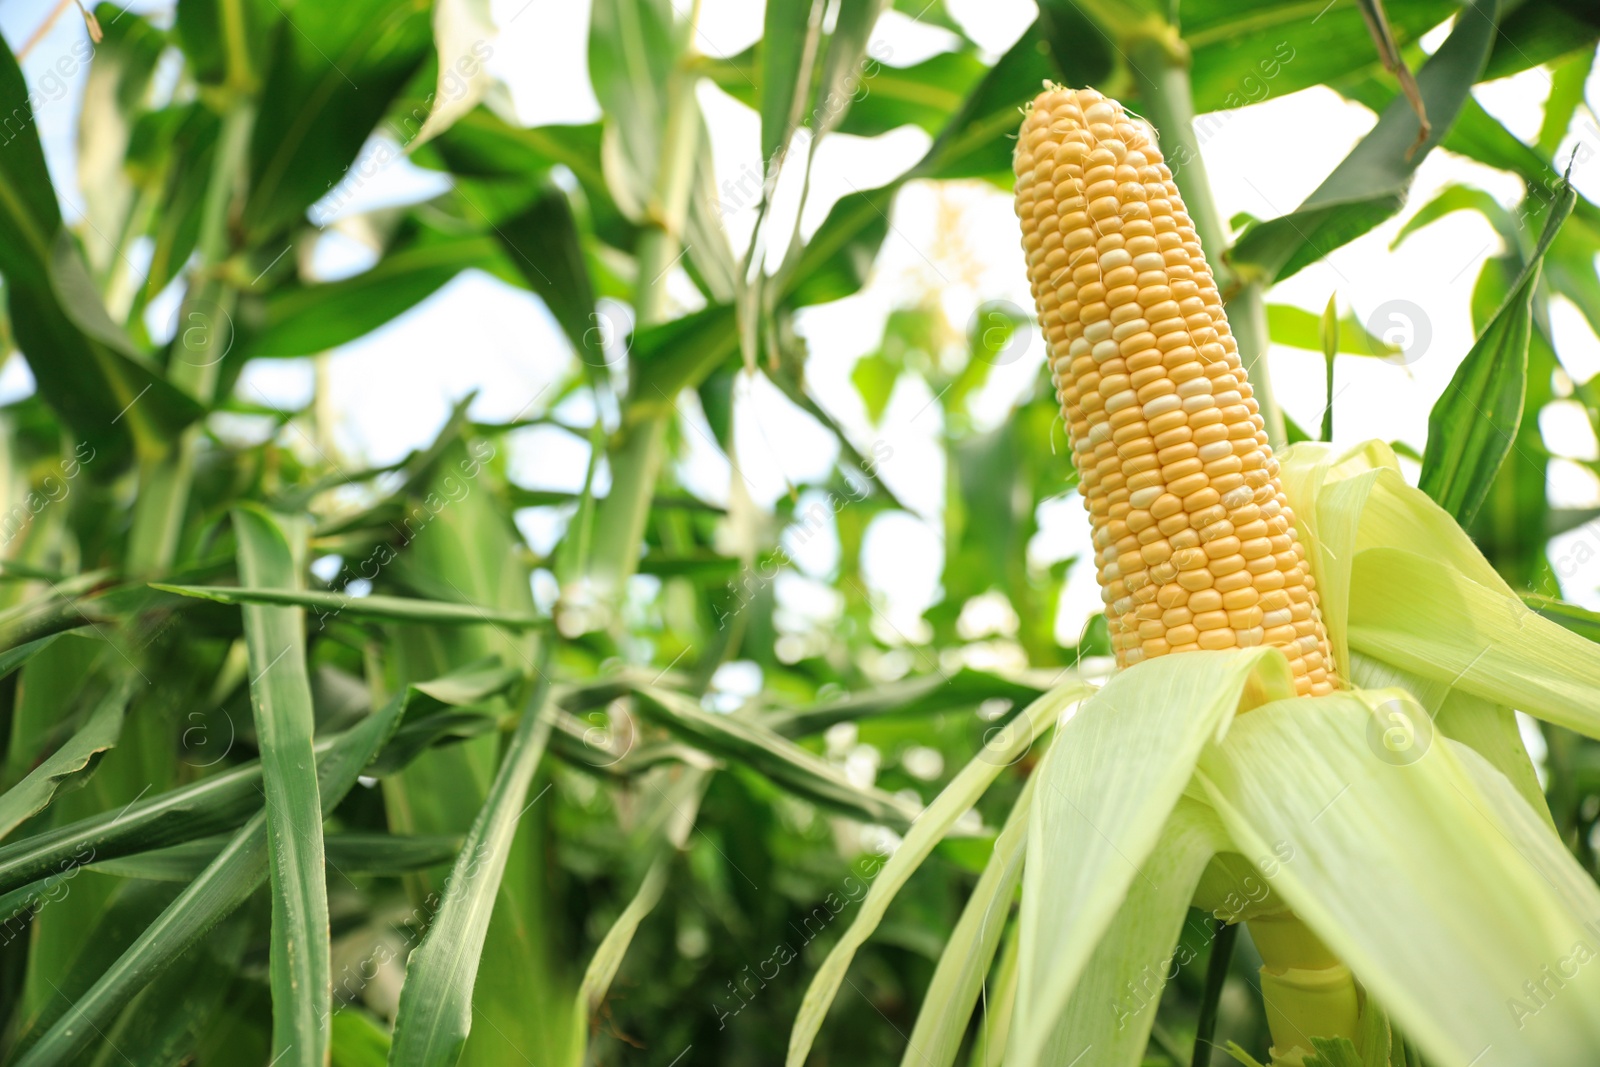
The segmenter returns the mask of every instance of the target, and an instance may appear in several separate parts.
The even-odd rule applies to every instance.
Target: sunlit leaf
[[[1375,127],[1295,212],[1249,227],[1227,257],[1237,270],[1272,281],[1281,281],[1377,225],[1400,208],[1412,174],[1427,153],[1448,131],[1484,64],[1495,35],[1496,0],[1480,0],[1463,9],[1449,38],[1416,74],[1433,131],[1419,148],[1419,122],[1408,101],[1399,96],[1388,104]]]
[[[1276,648],[1258,648],[1219,655],[1159,657],[1117,674],[1063,726],[1041,769],[1031,821],[1021,923],[1021,973],[1010,1062],[1025,1066],[1043,1062],[1056,1023],[1086,971],[1093,954],[1156,844],[1204,746],[1225,736],[1238,710],[1293,694],[1287,662]],[[1121,758],[1136,751],[1139,759]]]
[[[1595,886],[1498,773],[1465,748],[1440,738],[1409,760],[1384,759],[1377,713],[1395,691],[1282,702],[1241,716],[1225,741],[1202,757],[1199,777],[1229,834],[1246,858],[1265,864],[1270,883],[1412,1037],[1441,1062],[1469,1062],[1490,1047],[1521,1062],[1578,1063],[1600,1035],[1596,998],[1581,991],[1593,980],[1574,968],[1575,995],[1526,1005],[1523,984],[1594,936],[1588,927],[1600,902]],[[1286,842],[1294,851],[1286,862],[1276,850]]]
[[[975,803],[1005,767],[1025,753],[1038,735],[1048,729],[1061,712],[1086,694],[1083,684],[1071,681],[1035,701],[953,779],[914,824],[894,854],[876,874],[851,923],[811,981],[791,1033],[786,1063],[791,1067],[804,1064],[829,1009],[845,979],[853,957],[878,926],[894,897],[963,813]]]

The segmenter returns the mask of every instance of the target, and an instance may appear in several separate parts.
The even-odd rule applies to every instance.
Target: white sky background
[[[872,427],[848,377],[856,359],[876,349],[888,311],[935,292],[958,329],[982,301],[1001,298],[1030,306],[1010,196],[980,183],[914,184],[901,195],[872,282],[857,296],[805,311],[798,321],[812,349],[809,376],[820,399],[864,449],[880,437],[894,450],[882,474],[915,513],[884,515],[868,534],[865,568],[897,628],[913,634],[921,611],[937,597],[944,470],[938,438],[939,408],[922,382],[902,377],[882,426]],[[350,465],[389,462],[433,438],[454,401],[476,388],[475,417],[497,420],[544,409],[541,390],[569,374],[574,357],[537,297],[475,272],[462,276],[397,322],[335,353],[331,361],[332,403],[343,419],[335,435]],[[1521,191],[1514,179],[1436,150],[1422,165],[1403,214],[1274,289],[1269,299],[1319,312],[1331,293],[1365,320],[1384,301],[1403,298],[1424,310],[1432,343],[1409,367],[1340,356],[1334,439],[1344,446],[1375,436],[1423,446],[1428,412],[1472,342],[1468,300],[1482,260],[1501,251],[1496,234],[1476,213],[1452,213],[1390,252],[1387,246],[1405,219],[1452,181],[1477,185],[1510,204]],[[1321,88],[1235,111],[1202,145],[1222,215],[1276,216],[1298,205],[1374,123],[1373,114]],[[495,0],[502,33],[490,66],[508,85],[520,117],[530,125],[589,122],[600,116],[585,69],[589,5],[568,0]],[[827,435],[761,379],[741,388],[736,427],[740,466],[758,502],[769,503],[795,482],[823,477],[838,454]],[[907,128],[870,140],[834,135],[820,151],[802,231],[809,234],[840,195],[882,184],[918,160],[929,142],[923,131]],[[23,63],[32,88],[52,87],[37,120],[68,218],[77,218],[72,141],[83,76],[78,70],[57,93],[48,72],[85,32],[70,8]],[[759,164],[759,121],[754,113],[707,84],[701,92],[719,178],[733,180]],[[579,489],[588,448],[560,431],[538,429],[516,439],[513,473],[524,485]],[[1324,401],[1321,356],[1274,347],[1270,359],[1275,394],[1290,415],[1314,433]],[[1011,44],[1035,16],[1032,0],[948,0],[948,9],[992,58]],[[1536,70],[1476,89],[1479,101],[1521,137],[1536,134],[1550,80]],[[762,5],[752,0],[704,0],[700,48],[710,54],[737,54],[760,35]],[[285,406],[306,404],[313,388],[310,361],[254,361],[239,386],[243,399]],[[402,162],[388,167],[349,198],[339,216],[436,194],[441,178]],[[1088,554],[1088,527],[1076,494],[1044,506],[1043,531],[1030,551],[1041,561]],[[998,369],[974,406],[987,426],[997,425],[1044,358],[1038,338],[1020,360]],[[1600,371],[1600,345],[1572,307],[1552,309],[1559,355],[1579,382]],[[898,66],[948,48],[950,35],[891,12],[876,35]],[[689,429],[690,455],[678,472],[689,488],[710,500],[727,499],[727,461]],[[1591,526],[1558,540],[1551,553],[1559,559],[1583,540],[1595,562],[1563,576],[1569,598],[1600,608],[1600,527]],[[1080,565],[1070,579],[1058,631],[1070,642],[1100,602],[1090,570]],[[329,232],[309,266],[323,277],[364,269],[372,255],[350,237]],[[1597,445],[1583,418],[1569,411],[1545,418],[1551,445],[1561,454],[1594,459]],[[40,26],[54,0],[15,0],[0,7],[0,30],[15,49]],[[1559,464],[1550,489],[1561,506],[1600,505],[1600,482],[1575,464]],[[831,531],[795,553],[804,573],[826,579],[839,551]],[[10,399],[32,387],[23,362],[13,358],[0,375],[0,395]],[[558,516],[526,515],[523,528],[542,551],[560,530]],[[1572,172],[1575,186],[1600,201],[1599,150]],[[728,219],[736,249],[743,247],[754,212]],[[176,309],[169,299],[147,317],[157,335]],[[784,599],[830,601],[792,580]],[[696,300],[685,276],[671,290],[688,303]],[[141,8],[170,21],[170,5],[138,3]],[[1595,118],[1581,107],[1575,129]]]

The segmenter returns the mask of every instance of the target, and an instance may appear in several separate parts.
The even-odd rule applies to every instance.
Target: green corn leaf
[[[1223,736],[1238,709],[1294,693],[1287,661],[1278,649],[1257,648],[1201,657],[1177,656],[1154,659],[1117,674],[1064,725],[1041,769],[1031,823],[1021,919],[1021,970],[1011,1062],[1026,1067],[1041,1063],[1055,1026],[1089,964],[1095,948],[1112,922],[1182,793],[1204,745]]]
[[[985,1010],[980,1022],[970,1061],[970,1067],[1001,1067],[1008,1047],[1018,980],[1019,949],[1017,936],[1018,926],[1013,921],[1005,938],[994,974],[994,990],[985,996]]]
[[[588,52],[590,79],[607,118],[603,154],[608,182],[621,210],[632,220],[642,221],[655,189],[661,185],[659,172],[676,57],[674,38],[676,10],[664,0],[598,0],[591,14]]]
[[[855,293],[864,284],[878,250],[887,235],[893,201],[906,178],[1009,177],[1017,109],[1038,93],[1041,82],[1053,74],[1050,62],[1040,53],[1041,33],[1037,22],[986,74],[947,123],[923,159],[904,177],[881,187],[849,193],[834,205],[821,227],[779,274],[779,299],[798,307],[827,302]],[[1109,53],[1085,61],[1076,82],[1088,84],[1109,68]],[[1091,36],[1079,42],[1092,53],[1096,38]]]
[[[474,625],[492,624],[517,629],[528,629],[541,625],[543,620],[526,614],[493,610],[472,605],[384,595],[352,597],[338,592],[249,587],[191,586],[150,583],[151,587],[165,592],[227,604],[280,606],[305,608],[317,613],[311,621],[321,626],[340,616],[380,622]]]
[[[818,0],[772,0],[766,7],[762,38],[759,44],[760,80],[759,87],[762,159],[769,171],[778,165],[809,101],[813,70],[820,48],[824,5]]]
[[[1182,9],[1183,38],[1192,52],[1193,90],[1202,139],[1234,109],[1289,94],[1309,87],[1336,82],[1378,62],[1373,42],[1357,4],[1334,4],[1309,13],[1293,3],[1276,3],[1242,7],[1227,0],[1186,0]],[[1391,0],[1383,5],[1396,42],[1403,47],[1457,12],[1456,5],[1438,0]]]
[[[821,227],[800,250],[791,270],[786,267],[780,291],[784,299],[799,307],[833,301],[858,291],[865,285],[878,250],[888,233],[893,202],[901,187],[900,180],[881,187],[848,193],[834,205]]]
[[[1578,52],[1592,52],[1600,27],[1592,13],[1579,9],[1568,9],[1555,4],[1518,5],[1503,18],[1496,46],[1482,76],[1484,80],[1503,78],[1542,63]]]
[[[258,86],[283,11],[275,6],[256,2],[237,3],[233,0],[180,0],[176,5],[175,37],[198,81],[209,86],[228,83],[240,89]]]
[[[1320,323],[1321,345],[1325,367],[1325,404],[1319,436],[1321,442],[1331,442],[1333,437],[1333,412],[1335,397],[1335,376],[1336,356],[1340,348],[1340,322],[1337,315],[1336,296],[1331,294]]]
[[[219,854],[75,1003],[72,1011],[50,1028],[18,1062],[18,1067],[65,1067],[78,1063],[77,1054],[91,1038],[111,1025],[119,1012],[153,980],[179,959],[215,926],[249,899],[268,880],[269,844],[266,812],[259,812],[237,831]],[[318,765],[319,789],[324,817],[345,796],[397,726],[411,696],[407,689],[382,709],[339,737]],[[324,1006],[319,1020],[326,1021],[327,1010]]]
[[[641,329],[634,336],[630,353],[634,376],[628,404],[629,418],[641,418],[674,414],[677,395],[682,389],[694,387],[737,351],[738,339],[734,309],[729,305],[718,304],[662,324]]]
[[[1292,305],[1270,304],[1266,306],[1271,342],[1315,352],[1324,351],[1320,315]],[[1338,352],[1362,356],[1390,356],[1400,353],[1400,348],[1372,335],[1352,311],[1338,319]]]
[[[443,835],[333,833],[324,837],[328,867],[346,874],[364,874],[391,877],[449,862],[456,856],[461,842],[459,838]],[[187,882],[198,876],[227,844],[229,837],[221,835],[194,840],[174,846],[87,865],[92,870],[127,878]]]
[[[9,648],[0,653],[0,679],[7,677],[60,638],[64,632],[57,632],[29,642]]]
[[[874,61],[868,63],[861,84],[864,95],[853,101],[837,128],[839,132],[861,136],[876,136],[906,125],[916,125],[932,135],[940,133],[971,91],[989,69],[974,57],[963,52],[944,52],[906,67],[897,67]]]
[[[0,919],[49,890],[76,867],[163,849],[237,827],[261,808],[261,764],[252,761],[174,790],[0,846],[0,903]],[[446,731],[462,728],[461,720],[436,708],[478,704],[522,677],[515,671],[472,666],[431,681],[413,684],[408,691],[408,722],[384,734],[384,749],[369,760],[368,771],[374,774],[392,773]],[[362,725],[316,743],[320,780],[326,782],[340,755],[366,727]],[[468,720],[493,727],[494,720],[475,713]]]
[[[1471,751],[1444,738],[1411,748],[1407,759],[1384,758],[1382,710],[1401,693],[1391,690],[1280,702],[1239,717],[1225,742],[1202,755],[1198,778],[1240,853],[1261,864],[1272,886],[1430,1057],[1442,1063],[1468,1063],[1491,1047],[1509,1063],[1582,1064],[1600,1037],[1600,1000],[1592,991],[1600,978],[1573,966],[1568,988],[1537,1005],[1516,1006],[1549,969],[1571,962],[1575,946],[1599,942],[1600,892],[1507,781]]]
[[[313,745],[314,717],[305,657],[305,623],[297,608],[246,604],[242,609],[249,657],[251,704],[261,756],[272,869],[272,941],[271,970],[274,1011],[274,1050],[286,1063],[317,1067],[327,1056],[326,1020],[331,994],[328,911],[321,810]],[[303,569],[300,523],[278,519],[263,510],[241,507],[232,512],[242,578],[255,587],[295,589]]]
[[[202,1033],[215,1022],[234,983],[233,979],[243,959],[251,929],[242,916],[219,926],[191,951],[183,966],[169,969],[146,988],[107,1031],[99,1054],[90,1067],[113,1067],[130,1062],[171,1067],[192,1055]]]
[[[1390,242],[1390,251],[1397,249],[1404,240],[1419,230],[1457,211],[1476,211],[1489,221],[1503,237],[1514,233],[1515,224],[1510,214],[1491,194],[1474,187],[1450,184],[1409,218]],[[1514,241],[1507,247],[1514,247]]]
[[[348,278],[320,284],[288,283],[274,287],[259,303],[259,322],[239,340],[241,355],[246,358],[316,355],[361,337],[391,321],[429,297],[464,270],[475,267],[501,274],[505,268],[499,264],[500,246],[491,234],[444,235],[421,228],[406,228],[375,266]]]
[[[837,700],[789,710],[771,712],[761,717],[761,724],[786,737],[797,738],[817,734],[838,723],[868,721],[882,717],[922,716],[964,707],[975,707],[990,699],[1010,702],[1012,715],[1042,695],[1046,689],[1027,680],[965,667],[947,675],[930,675],[877,686],[869,691]]]
[[[465,1044],[473,1022],[473,990],[493,908],[519,819],[525,812],[526,795],[549,738],[551,720],[546,709],[550,689],[544,666],[535,666],[539,679],[500,765],[483,806],[467,834],[427,935],[408,958],[389,1062],[414,1067],[455,1064]],[[550,645],[544,642],[540,657],[545,665],[550,662]]]
[[[261,89],[263,104],[256,115],[251,136],[249,194],[240,220],[246,232],[260,242],[288,227],[343,178],[397,94],[432,50],[427,8],[414,4],[395,5],[376,0],[354,0],[343,4],[296,6],[284,17],[287,24],[277,35]]]
[[[1105,39],[1080,17],[1073,25],[1085,31],[1073,42],[1069,52],[1052,64],[1043,47],[1048,35],[1041,19],[1035,22],[980,80],[936,138],[923,160],[913,170],[917,176],[929,178],[986,177],[1010,182],[1013,139],[1019,120],[1017,110],[1037,95],[1044,81],[1057,76],[1072,84],[1095,84],[1111,72],[1114,55]]]
[[[902,831],[918,816],[917,806],[875,788],[861,788],[850,783],[843,773],[806,749],[746,719],[703,711],[695,701],[672,692],[647,687],[639,690],[639,711],[699,749],[761,773],[779,785],[807,799],[867,822],[880,823]]]
[[[63,224],[42,151],[26,83],[9,47],[0,46],[0,103],[22,128],[8,143],[0,168],[0,274],[4,274],[14,340],[27,358],[41,394],[89,450],[84,462],[95,479],[108,479],[130,461],[135,438],[152,445],[170,439],[202,413],[198,404],[168,383],[160,370],[139,354],[107,314],[72,237]]]
[[[873,90],[869,84],[872,74],[883,72],[887,66],[868,56],[869,39],[888,4],[886,0],[843,0],[827,43],[827,51],[821,77],[812,98],[812,116],[818,135],[848,123],[859,105],[872,98]],[[950,80],[945,87],[952,108],[959,101],[960,95],[975,75],[964,84],[959,73],[949,71]],[[893,128],[903,123],[898,121],[886,128]]]
[[[1288,215],[1248,227],[1227,257],[1239,273],[1279,282],[1369,230],[1400,209],[1413,171],[1451,126],[1482,69],[1494,39],[1498,5],[1496,0],[1477,0],[1462,11],[1449,38],[1416,74],[1432,129],[1426,141],[1418,146],[1419,121],[1409,102],[1398,96],[1388,104],[1375,127],[1299,208]]]
[[[25,820],[47,807],[57,791],[68,780],[90,768],[99,755],[116,744],[121,733],[132,684],[125,679],[118,682],[96,705],[82,726],[17,784],[0,796],[0,838],[4,838]]]
[[[73,1014],[74,1001],[106,968],[110,967],[138,933],[156,919],[178,893],[178,886],[138,881],[109,886],[101,896],[97,907],[85,917],[88,928],[77,950],[60,953],[44,980],[52,995],[23,1001],[15,1019],[16,1041],[8,1051],[8,1060],[27,1052],[33,1042]],[[67,903],[89,886],[77,885],[49,906],[53,908]],[[44,910],[36,919],[49,917],[49,910]]]
[[[1029,812],[1035,779],[1030,776],[995,841],[993,851],[941,955],[901,1061],[901,1067],[949,1067],[953,1064],[968,1030],[968,1024],[1005,929],[1012,901],[1021,878]]]
[[[586,1033],[598,1017],[604,1001],[640,925],[658,905],[670,878],[673,853],[683,851],[698,814],[712,772],[702,768],[693,768],[663,783],[653,778],[646,778],[657,800],[632,837],[660,853],[651,861],[633,896],[599,943],[585,970],[574,1005],[576,1032]],[[720,1023],[727,1013],[716,1008]]]
[[[333,1017],[331,1049],[332,1067],[385,1067],[391,1048],[391,1036],[386,1027],[366,1013],[352,1008],[346,1008]]]
[[[978,756],[966,765],[917,819],[894,854],[877,873],[849,927],[830,952],[807,989],[791,1033],[786,1061],[788,1067],[803,1065],[857,951],[876,930],[894,897],[963,813],[973,806],[1006,766],[1023,756],[1037,736],[1049,729],[1059,714],[1086,693],[1084,684],[1071,681],[1039,698],[1011,723]]]
[[[597,370],[603,367],[607,358],[603,345],[604,325],[595,310],[595,290],[583,252],[579,230],[566,193],[548,179],[540,184],[537,194],[525,208],[493,226],[507,256],[529,286],[542,298],[587,368]]]
[[[92,275],[105,280],[116,258],[116,246],[107,236],[122,232],[133,206],[134,186],[123,166],[133,125],[142,107],[159,59],[167,43],[167,35],[140,16],[110,4],[97,5],[102,32],[84,88],[85,105],[78,116],[78,183],[86,225],[85,252]]]
[[[575,1007],[580,1032],[588,1027],[611,985],[638,928],[659,902],[670,874],[670,857],[659,857],[651,863],[633,896],[602,939],[585,971]]]
[[[1544,617],[1593,642],[1600,642],[1600,614],[1554,598],[1527,593],[1523,599],[1526,604]]]
[[[1563,183],[1534,253],[1528,258],[1509,296],[1478,338],[1430,414],[1428,439],[1419,487],[1435,499],[1463,526],[1470,525],[1487,495],[1503,461],[1510,452],[1522,418],[1527,386],[1528,347],[1533,316],[1533,299],[1543,257],[1575,203],[1576,194]]]

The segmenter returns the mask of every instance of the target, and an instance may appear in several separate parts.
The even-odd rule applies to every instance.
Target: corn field
[[[1600,1053],[1600,622],[1600,118],[1592,104],[1600,15],[1588,5],[1506,0],[180,0],[117,4],[14,0],[0,14],[0,1062],[22,1066],[941,1067],[1579,1067]]]

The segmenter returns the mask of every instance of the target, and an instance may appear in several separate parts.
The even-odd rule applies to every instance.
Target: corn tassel
[[[1023,124],[1015,156],[1016,198],[1031,284],[1092,525],[1099,579],[1118,666],[1173,652],[1270,645],[1286,652],[1300,695],[1326,695],[1336,684],[1332,654],[1317,604],[1315,586],[1218,290],[1176,185],[1148,128],[1096,91],[1050,88],[1036,98]]]

